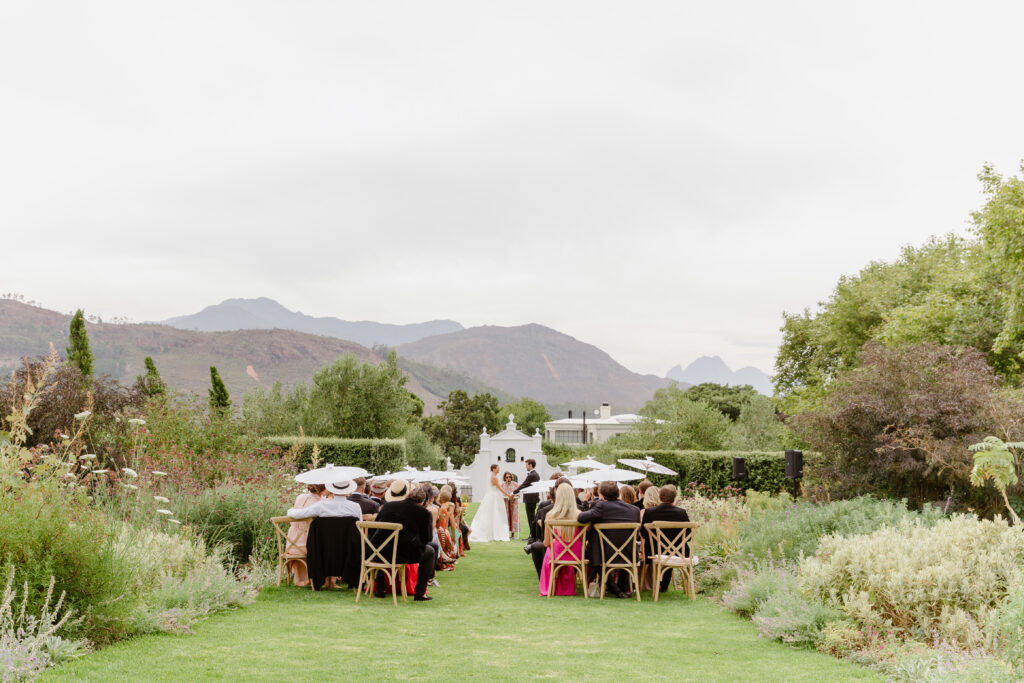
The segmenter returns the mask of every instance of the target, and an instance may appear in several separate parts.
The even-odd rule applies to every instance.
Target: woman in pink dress
[[[546,522],[554,520],[576,521],[579,514],[574,491],[569,484],[561,483],[556,490],[554,503],[545,517],[544,532],[544,543],[547,548],[545,552],[539,582],[540,596],[547,596],[551,573],[551,565],[553,554],[561,551],[571,536],[562,539],[562,534],[570,533],[565,530],[554,531]],[[576,595],[576,578],[575,571],[568,567],[562,567],[557,574],[554,587],[554,595]],[[582,551],[582,538],[576,540],[570,548],[570,552],[578,558]]]
[[[310,522],[306,520],[301,522],[291,522],[288,533],[288,539],[294,543],[296,547],[305,550]],[[306,508],[321,500],[322,494],[325,490],[325,486],[320,484],[307,485],[307,492],[301,494],[297,497],[294,508]],[[294,586],[309,586],[309,581],[306,566],[300,562],[290,562],[290,569]]]
[[[519,532],[519,511],[520,505],[518,496],[513,495],[514,492],[518,485],[512,472],[504,472],[503,479],[500,488],[510,496],[506,501],[506,511],[511,537],[514,539]]]

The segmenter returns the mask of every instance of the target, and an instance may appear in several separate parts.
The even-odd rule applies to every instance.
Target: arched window
[[[507,463],[512,463],[516,462],[516,451],[512,448],[508,448],[505,453],[505,459]]]

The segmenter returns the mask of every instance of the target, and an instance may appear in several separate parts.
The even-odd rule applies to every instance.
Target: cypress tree
[[[209,403],[212,410],[216,411],[225,412],[231,408],[231,401],[227,389],[222,380],[216,367],[210,366],[211,388],[209,391]]]
[[[147,356],[144,361],[147,374],[139,376],[139,381],[145,394],[151,397],[164,394],[165,389],[165,385],[151,357]]]
[[[66,350],[68,362],[77,366],[84,377],[88,378],[92,376],[94,367],[94,357],[91,351],[84,318],[84,313],[82,309],[78,309],[71,320],[69,330],[69,345]]]

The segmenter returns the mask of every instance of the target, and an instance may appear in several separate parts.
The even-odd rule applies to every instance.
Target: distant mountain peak
[[[369,321],[348,321],[333,317],[315,317],[291,310],[270,297],[252,298],[229,298],[218,304],[205,307],[198,313],[170,318],[161,324],[181,329],[212,332],[233,331],[247,329],[284,329],[349,340],[367,347],[378,345],[391,346],[413,342],[431,336],[462,330],[464,326],[453,320],[435,320],[409,324],[392,324]]]
[[[748,384],[760,393],[771,396],[774,390],[771,376],[758,368],[749,365],[736,371],[731,370],[721,357],[717,356],[702,356],[693,361],[684,369],[679,365],[674,366],[665,374],[668,379],[695,385],[708,382],[725,385],[739,385]]]

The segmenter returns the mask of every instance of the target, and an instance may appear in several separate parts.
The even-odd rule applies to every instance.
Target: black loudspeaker
[[[785,477],[789,479],[798,479],[802,478],[803,462],[803,456],[802,451],[796,450],[787,450],[785,453]]]
[[[735,480],[742,480],[747,478],[747,474],[745,464],[745,458],[743,457],[734,456],[732,459],[732,478]]]

